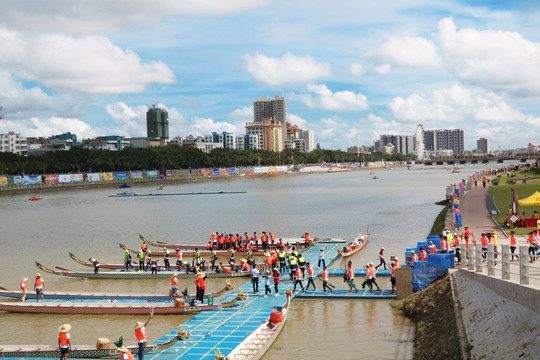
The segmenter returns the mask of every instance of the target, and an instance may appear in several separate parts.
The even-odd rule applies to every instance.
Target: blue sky
[[[533,0],[507,1],[340,0],[336,1],[302,0],[185,0],[180,2],[165,0],[82,1],[69,4],[62,0],[38,1],[3,0],[0,5],[0,98],[4,119],[0,121],[0,132],[17,131],[26,136],[48,136],[68,131],[77,134],[80,139],[104,135],[146,136],[145,111],[155,102],[170,111],[170,136],[202,135],[217,131],[244,133],[243,124],[252,119],[252,101],[263,96],[286,96],[289,122],[315,131],[315,139],[323,148],[344,149],[357,143],[370,145],[382,134],[413,134],[419,123],[427,129],[464,128],[466,149],[475,149],[478,137],[489,137],[491,149],[525,147],[529,142],[540,143],[540,7]]]

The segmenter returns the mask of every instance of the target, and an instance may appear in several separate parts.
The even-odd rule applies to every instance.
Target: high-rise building
[[[464,153],[464,131],[461,129],[445,129],[437,132],[437,150],[453,150],[453,155],[462,154]]]
[[[163,109],[157,108],[154,106],[147,111],[147,137],[156,139],[169,140],[169,131],[168,112]]]
[[[253,101],[253,122],[261,122],[263,118],[273,118],[279,121],[284,122],[286,121],[286,101],[284,97],[280,97],[276,96],[271,99],[265,96]]]
[[[461,129],[447,129],[443,130],[424,130],[424,141],[425,149],[428,153],[432,153],[439,152],[442,150],[452,150],[453,155],[462,154],[464,153],[464,131]]]
[[[414,140],[413,136],[403,135],[380,135],[380,146],[384,148],[385,145],[391,144],[394,146],[393,148],[396,153],[408,154],[414,152]]]
[[[303,139],[305,143],[305,152],[309,152],[313,151],[315,147],[314,138],[314,134],[313,130],[309,130],[303,129],[298,132],[298,137],[299,139]]]
[[[489,140],[486,138],[481,138],[477,140],[477,152],[483,154],[489,154]]]
[[[256,135],[258,139],[258,149],[267,150],[279,152],[283,150],[285,146],[286,123],[282,121],[279,121],[273,118],[264,118],[259,122],[247,123],[245,126],[247,135],[248,134]]]
[[[20,133],[8,132],[9,133],[0,134],[0,152],[9,152],[20,155],[26,155],[28,150],[28,146],[27,139],[22,137]]]

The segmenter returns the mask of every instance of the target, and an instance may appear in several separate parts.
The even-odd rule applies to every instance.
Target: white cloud
[[[25,137],[47,137],[60,134],[67,132],[70,132],[77,135],[78,139],[91,138],[105,134],[98,129],[94,129],[88,124],[78,119],[72,118],[65,118],[53,116],[46,119],[42,119],[35,117],[28,120],[4,120],[0,121],[0,132],[16,131]]]
[[[355,76],[360,76],[364,74],[364,70],[362,65],[359,63],[352,63],[350,67],[350,73]]]
[[[382,64],[384,65],[376,66],[375,66],[370,69],[370,73],[372,73],[378,75],[386,75],[390,73],[392,69],[392,66],[389,64]]]
[[[28,119],[35,116],[40,113],[40,117],[45,117],[54,115],[62,117],[74,117],[80,114],[80,110],[78,104],[72,99],[66,96],[60,95],[49,95],[40,88],[36,86],[26,89],[8,73],[4,71],[0,71],[0,105],[3,106],[3,111],[6,118],[13,119]]]
[[[38,82],[50,88],[57,90],[70,90],[85,93],[102,94],[130,93],[143,91],[152,83],[170,84],[176,81],[173,72],[167,65],[160,61],[143,63],[137,54],[128,49],[123,49],[113,44],[106,38],[99,36],[86,36],[78,38],[56,34],[42,35],[34,37],[29,37],[4,29],[0,34],[0,48],[10,55],[0,57],[0,63],[4,68],[22,79]]]
[[[287,114],[287,122],[288,122],[293,125],[297,125],[299,129],[304,129],[308,128],[308,124],[306,119],[304,119],[297,115],[293,114]]]
[[[106,112],[110,115],[115,123],[115,125],[111,126],[111,132],[114,133],[121,134],[132,137],[143,137],[147,135],[146,118],[147,107],[143,105],[139,105],[134,107],[130,107],[126,104],[122,102],[118,102],[106,105],[105,108]]]
[[[330,65],[325,63],[320,63],[308,55],[304,57],[297,57],[288,52],[280,59],[269,57],[257,53],[253,56],[246,54],[245,59],[247,63],[247,71],[251,74],[255,81],[270,85],[289,84],[309,82],[319,78],[331,75],[332,71]]]
[[[482,87],[498,90],[503,90],[518,96],[540,96],[540,43],[526,40],[517,32],[490,30],[479,30],[468,28],[458,30],[452,18],[445,18],[439,22],[438,29],[434,36],[443,56],[446,68],[460,79]]]
[[[3,0],[0,4],[0,23],[23,30],[61,32],[84,34],[107,31],[140,24],[157,23],[162,17],[179,17],[198,14],[214,14],[219,15],[240,12],[266,4],[271,0],[184,0],[180,1],[160,0],[140,0],[118,1],[100,0],[69,2],[62,0],[50,0],[46,1],[34,0]]]
[[[249,122],[253,121],[253,107],[242,107],[244,108],[239,108],[235,109],[232,113],[229,114],[231,119],[236,122],[238,123],[242,123]]]
[[[202,136],[210,134],[214,132],[222,133],[224,131],[233,133],[240,134],[239,130],[237,125],[227,122],[217,122],[210,118],[200,118],[196,117],[192,124],[192,128],[195,132],[191,135],[200,135]]]
[[[366,97],[360,93],[357,94],[351,91],[340,91],[333,93],[326,85],[323,84],[319,85],[307,85],[306,88],[309,93],[305,94],[293,94],[290,98],[301,100],[309,109],[317,109],[343,111],[353,111],[364,110],[368,108],[368,102]]]
[[[488,125],[509,123],[520,124],[528,124],[540,130],[540,118],[536,116],[527,114],[513,108],[499,95],[493,92],[480,89],[470,89],[455,85],[450,88],[435,90],[426,94],[413,94],[406,98],[396,97],[390,102],[389,107],[394,117],[399,121],[418,123],[446,123],[471,120],[484,126]]]
[[[391,36],[389,40],[378,48],[367,52],[364,56],[378,64],[400,66],[419,67],[440,68],[442,64],[442,60],[438,54],[436,46],[431,40],[420,37],[413,37],[407,36],[403,37]]]

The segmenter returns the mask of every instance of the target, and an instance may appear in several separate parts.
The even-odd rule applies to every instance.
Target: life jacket
[[[445,239],[442,239],[441,242],[441,251],[446,251],[447,249],[447,243]]]
[[[431,244],[433,245],[429,245],[429,249],[431,254],[433,254],[437,253],[437,248],[435,244]]]
[[[301,269],[299,267],[297,269],[296,267],[296,271],[295,274],[297,279],[301,279],[303,278],[303,274]]]
[[[328,281],[329,275],[329,273],[327,269],[325,270],[323,270],[322,274],[322,278],[324,281]]]
[[[177,286],[178,282],[178,278],[176,276],[172,276],[174,277],[171,277],[171,286]]]
[[[278,255],[278,256],[280,260],[280,261],[285,259],[286,252],[284,251],[280,251]]]
[[[422,250],[421,253],[421,260],[423,261],[427,260],[428,255],[426,251],[424,250]]]
[[[257,234],[255,232],[253,237],[254,241],[258,241],[259,238]]]
[[[302,255],[298,260],[298,262],[300,266],[304,266],[306,262],[305,258]]]
[[[146,337],[145,326],[140,327],[142,328],[135,329],[135,334],[138,341],[139,342],[145,342],[147,338]]]
[[[38,287],[43,285],[43,281],[41,277],[39,277],[35,279],[35,286]]]
[[[305,242],[308,243],[310,241],[309,234],[310,233],[306,233],[304,236]]]
[[[291,266],[295,266],[297,263],[297,261],[295,257],[294,256],[290,258],[289,262]]]
[[[179,250],[176,252],[176,256],[178,260],[179,259],[181,260],[183,257],[183,252]]]
[[[265,259],[265,263],[269,265],[271,265],[272,261],[272,260],[271,256],[267,256]]]
[[[122,352],[122,356],[121,354],[122,360],[135,360],[135,358],[133,354],[132,355],[131,351],[125,351],[127,352]]]
[[[59,341],[61,346],[65,346],[68,345],[68,339],[69,333],[67,332],[60,332],[59,337]]]
[[[460,236],[456,236],[455,239],[454,247],[457,249],[461,249],[461,238]]]
[[[515,236],[516,235],[511,235],[510,240],[510,245],[515,247],[516,245],[517,247],[517,240]]]
[[[488,241],[486,236],[482,236],[484,237],[481,237],[481,245],[483,248],[487,247],[487,245]]]
[[[311,265],[307,267],[307,272],[310,277],[313,277],[314,273],[313,265],[312,267]]]
[[[349,268],[347,268],[347,275],[350,280],[354,279],[354,269],[352,266]]]
[[[28,284],[25,282],[21,282],[20,285],[20,289],[23,290],[27,290],[28,288]]]
[[[274,252],[273,254],[272,252],[272,261],[270,261],[274,264],[277,262],[278,254]]]
[[[418,261],[418,256],[415,252],[413,255],[412,253],[411,259],[411,263],[413,263],[417,261]]]
[[[273,242],[275,239],[275,235],[272,233],[270,233],[270,240]]]

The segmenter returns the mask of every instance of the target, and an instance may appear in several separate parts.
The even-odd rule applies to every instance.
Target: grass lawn
[[[518,193],[518,199],[523,199],[531,195],[536,191],[540,191],[540,176],[530,172],[523,173],[521,172],[516,174],[515,178],[508,178],[504,176],[501,177],[498,185],[491,185],[487,194],[493,195],[496,204],[501,214],[496,216],[495,219],[504,229],[504,224],[508,211],[511,207],[511,189],[517,189]],[[522,216],[523,211],[525,211],[526,217],[530,218],[535,210],[540,213],[540,205],[536,206],[519,206],[519,216]],[[517,234],[527,234],[534,228],[518,228],[516,231]],[[507,184],[516,178],[528,178],[525,185],[518,179],[516,184]]]

